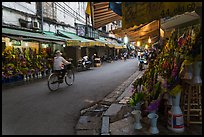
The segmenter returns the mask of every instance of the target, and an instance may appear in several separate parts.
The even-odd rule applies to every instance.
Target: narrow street
[[[101,67],[93,68],[91,70],[75,73],[75,83],[71,86],[67,86],[63,83],[60,87],[58,91],[54,92],[50,92],[47,86],[47,81],[45,80],[22,86],[18,86],[14,88],[3,89],[2,94],[2,134],[5,135],[71,135],[75,134],[74,130],[74,126],[75,126],[80,114],[80,110],[87,107],[95,102],[102,100],[105,96],[111,92],[118,86],[132,75],[136,71],[138,71],[138,64],[137,59],[129,59],[125,61],[121,60],[116,61],[112,63],[104,63]]]

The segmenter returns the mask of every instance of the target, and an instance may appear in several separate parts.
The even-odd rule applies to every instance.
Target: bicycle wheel
[[[65,75],[65,83],[70,86],[73,84],[75,78],[73,70],[67,70],[66,74]]]
[[[53,73],[48,77],[48,87],[50,91],[56,91],[59,87],[59,83],[57,74]]]

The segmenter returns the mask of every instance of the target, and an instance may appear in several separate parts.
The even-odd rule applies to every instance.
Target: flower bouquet
[[[130,106],[135,108],[136,109],[140,109],[141,106],[143,102],[145,97],[145,93],[143,92],[136,92],[138,93],[134,93],[132,97],[130,98],[129,102]]]

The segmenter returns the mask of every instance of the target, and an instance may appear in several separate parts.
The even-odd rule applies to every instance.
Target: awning
[[[98,28],[102,27],[114,21],[122,20],[122,17],[117,14],[112,10],[111,9],[110,7],[109,9],[109,2],[93,2],[92,6],[90,7],[93,8],[92,11],[93,27],[97,29]]]
[[[32,40],[41,41],[43,40],[45,42],[64,42],[66,41],[56,37],[51,37],[45,34],[42,34],[37,32],[33,32],[21,30],[19,30],[8,28],[2,28],[2,35],[9,36],[7,37],[12,36],[13,36],[21,38],[23,40]]]
[[[113,11],[120,16],[122,16],[122,4],[121,3],[123,2],[109,2],[109,8]]]
[[[169,29],[174,28],[183,24],[187,23],[189,24],[191,22],[196,21],[200,19],[200,16],[194,11],[192,12],[187,12],[181,15],[177,15],[173,17],[166,19],[165,18],[161,19],[161,28],[165,30]]]
[[[72,39],[66,37],[62,37],[57,35],[53,32],[47,31],[42,32],[47,36],[50,37],[60,39],[65,41],[70,40]]]
[[[89,40],[79,36],[75,34],[70,32],[66,32],[61,30],[59,30],[56,32],[60,35],[70,38],[72,40],[73,40],[81,42],[90,42],[93,40]]]
[[[67,40],[67,46],[80,46],[84,47],[89,46],[94,46],[93,42],[92,44],[93,40],[89,40],[79,36],[75,34],[70,32],[66,32],[61,30],[58,30],[57,33],[62,36],[64,36],[69,38],[71,39]]]
[[[101,43],[103,45],[101,46],[105,46],[109,43],[104,39],[106,38],[99,36],[99,38],[98,39],[94,39],[97,41]]]
[[[106,45],[98,41],[92,41],[90,42],[82,42],[81,45],[83,47],[98,46],[104,46]]]
[[[167,17],[172,17],[176,15],[180,15],[186,12],[188,12],[195,11],[197,8],[202,7],[202,2],[123,2],[122,5],[122,16],[123,14],[122,23],[122,27],[124,28],[128,28],[133,26],[151,22],[151,21],[156,20]]]
[[[83,47],[94,46],[102,46],[103,47],[107,45],[108,43],[105,39],[104,37],[99,36],[99,39],[95,39],[94,41],[88,42],[84,42],[81,44]]]
[[[150,37],[152,39],[154,37],[159,35],[159,24],[158,20],[154,20],[156,21],[153,21],[147,24],[143,24],[139,26],[135,26],[127,29],[120,29],[113,31],[114,34],[122,38],[124,38],[125,34],[126,34],[130,42],[131,42],[135,41],[134,42],[146,40]],[[151,41],[154,42],[154,41],[155,40]]]
[[[122,44],[118,43],[115,47],[115,49],[123,49],[128,48]]]

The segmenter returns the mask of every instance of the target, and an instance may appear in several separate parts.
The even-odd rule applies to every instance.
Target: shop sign
[[[162,18],[169,17],[173,17],[173,16],[182,14],[186,12],[190,12],[196,10],[197,7],[202,7],[202,2],[123,2],[122,5],[122,16],[123,14],[122,21],[122,27],[125,29],[133,26],[151,22],[151,21],[156,20]]]
[[[87,38],[92,38],[96,39],[100,37],[99,36],[98,32],[94,30],[91,26],[80,24],[76,23],[75,26],[76,24],[77,31],[77,35],[80,36]]]

